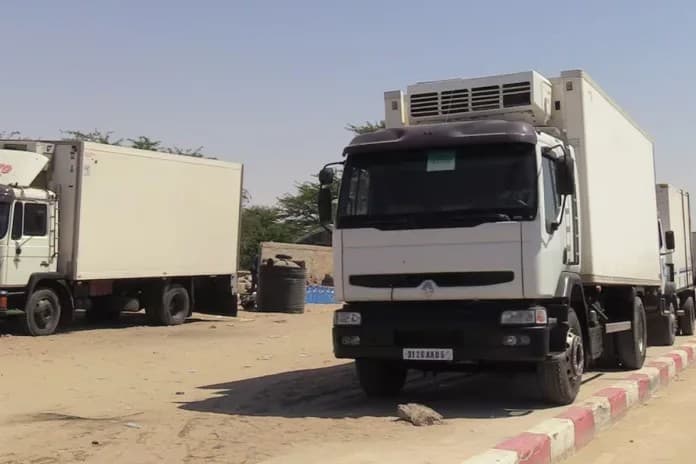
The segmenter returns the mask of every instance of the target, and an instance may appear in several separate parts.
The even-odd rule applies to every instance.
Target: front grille
[[[464,344],[460,333],[456,331],[396,331],[394,334],[394,342],[396,346],[403,348],[451,348],[457,346],[461,346]]]
[[[348,278],[351,285],[355,286],[371,288],[417,288],[426,281],[432,281],[439,287],[465,287],[494,285],[513,281],[515,276],[513,271],[482,271],[478,272],[459,272],[437,273],[399,274],[352,275]]]

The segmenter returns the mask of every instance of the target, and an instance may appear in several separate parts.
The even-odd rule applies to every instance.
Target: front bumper
[[[515,302],[451,302],[359,304],[346,305],[341,311],[360,311],[362,321],[360,326],[333,326],[334,355],[338,358],[363,358],[393,360],[403,360],[403,350],[407,348],[436,348],[453,349],[453,363],[475,362],[537,362],[563,351],[567,326],[567,306],[558,301],[540,302],[519,301]],[[512,326],[500,326],[500,315],[505,310],[531,306],[536,303],[546,308],[549,318],[548,325]],[[512,337],[518,340],[524,339],[526,343],[509,346],[504,342]],[[354,341],[359,337],[359,344],[345,343],[346,336]]]

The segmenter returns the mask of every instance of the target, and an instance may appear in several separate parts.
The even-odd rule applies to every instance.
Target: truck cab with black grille
[[[575,400],[585,369],[599,361],[626,368],[641,368],[647,347],[646,310],[656,316],[656,328],[666,318],[670,296],[665,294],[660,264],[652,141],[583,71],[568,71],[550,80],[533,71],[485,78],[447,80],[414,84],[405,91],[385,92],[385,129],[356,136],[344,150],[337,210],[332,212],[330,187],[334,179],[332,167],[322,170],[319,203],[323,222],[334,221],[335,291],[345,304],[335,314],[333,336],[335,356],[354,359],[363,389],[372,396],[398,393],[410,368],[438,371],[497,365],[536,369],[544,397],[551,403],[564,404]],[[630,175],[616,177],[630,165]]]

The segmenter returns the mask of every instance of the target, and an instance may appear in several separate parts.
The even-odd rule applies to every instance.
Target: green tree
[[[281,219],[279,210],[275,207],[261,206],[251,206],[244,209],[242,213],[242,218],[240,244],[240,267],[243,269],[249,269],[254,258],[259,248],[260,243],[266,241],[291,242],[296,234],[294,230],[286,224]]]
[[[315,230],[319,227],[319,215],[317,202],[320,185],[316,179],[315,175],[313,180],[295,184],[295,192],[286,194],[278,198],[279,217],[290,229],[295,234],[294,239],[297,239]],[[337,198],[340,181],[340,176],[337,172],[332,188],[333,197]]]
[[[155,151],[159,151],[161,148],[161,141],[155,140],[150,138],[146,136],[140,136],[135,139],[127,139],[131,143],[131,147],[138,149]]]
[[[182,155],[186,156],[197,157],[201,158],[204,157],[203,151],[203,147],[201,146],[194,149],[188,148],[182,148],[176,146],[166,149],[166,151],[172,154]]]
[[[241,195],[241,199],[242,207],[244,208],[248,206],[251,200],[251,196],[249,192],[246,188],[243,188],[242,191]]]
[[[103,131],[96,129],[89,132],[85,132],[77,130],[60,131],[67,136],[66,139],[78,140],[112,145],[122,145],[123,139],[112,140],[113,131]]]
[[[4,131],[0,130],[0,139],[11,140],[19,140],[23,139],[23,137],[20,131]]]
[[[348,124],[345,129],[356,134],[364,134],[373,132],[386,128],[384,119],[376,122],[367,121],[363,124]]]
[[[295,184],[295,192],[286,194],[278,198],[278,218],[285,223],[294,234],[296,239],[317,229],[319,225],[319,219],[317,203],[318,194],[320,187],[315,175],[313,180],[303,182]],[[368,122],[361,124],[347,124],[346,129],[356,134],[365,134],[385,128],[385,121]],[[337,197],[341,174],[337,172],[332,189],[334,198]]]

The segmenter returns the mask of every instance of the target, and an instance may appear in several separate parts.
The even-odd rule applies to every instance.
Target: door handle
[[[50,264],[46,261],[42,261],[40,264],[40,266],[44,267],[48,267],[49,265]]]

